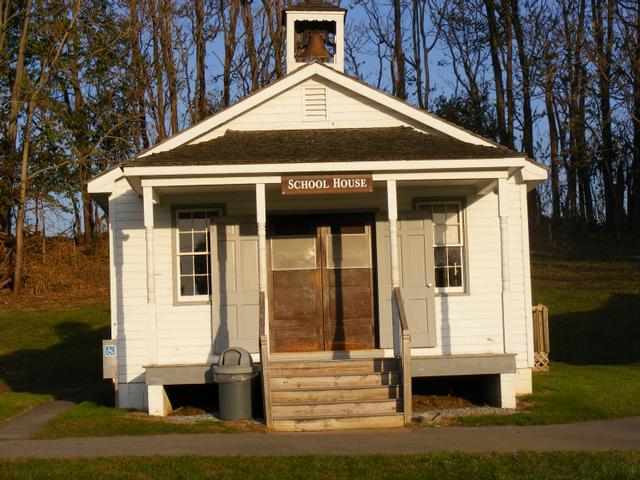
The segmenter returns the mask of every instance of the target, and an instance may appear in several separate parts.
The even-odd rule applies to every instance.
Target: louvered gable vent
[[[320,86],[304,87],[304,121],[320,121],[327,120],[327,92],[325,87]]]

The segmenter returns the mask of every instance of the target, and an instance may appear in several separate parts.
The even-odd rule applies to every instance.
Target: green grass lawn
[[[227,458],[189,457],[126,457],[66,460],[0,460],[0,477],[4,479],[105,479],[126,477],[140,479],[203,479],[207,478],[240,479],[306,479],[366,478],[370,480],[393,478],[402,479],[432,479],[445,478],[451,480],[551,479],[567,479],[614,480],[637,479],[640,475],[640,452],[576,453],[554,452],[549,453],[486,454],[480,455],[438,453],[430,455],[384,456],[315,456],[293,457],[231,457]]]
[[[533,395],[523,398],[526,410],[512,415],[495,415],[464,417],[456,419],[457,423],[469,426],[496,425],[519,425],[554,424],[632,416],[640,416],[640,366],[610,366],[604,365],[580,366],[557,363],[552,363],[549,373],[534,373]]]
[[[202,421],[194,423],[182,424],[172,423],[163,418],[151,417],[139,412],[133,412],[104,405],[112,405],[113,399],[113,390],[108,384],[105,388],[100,389],[98,401],[86,401],[71,409],[59,415],[51,421],[36,434],[35,438],[46,439],[73,437],[108,436],[131,435],[151,435],[172,434],[237,433],[249,431],[264,431],[263,425],[252,422],[240,422]]]
[[[533,304],[541,303],[548,306],[550,314],[551,367],[549,373],[534,373],[533,395],[523,398],[527,411],[509,416],[483,416],[457,419],[457,423],[466,425],[537,424],[562,423],[640,415],[640,258],[632,256],[622,260],[616,258],[603,260],[576,260],[538,255],[532,261]]]
[[[43,402],[56,398],[64,397],[83,389],[93,387],[101,382],[101,339],[108,336],[109,315],[108,309],[99,307],[83,307],[81,308],[32,311],[18,311],[0,312],[0,323],[2,327],[0,338],[0,422],[23,412]]]

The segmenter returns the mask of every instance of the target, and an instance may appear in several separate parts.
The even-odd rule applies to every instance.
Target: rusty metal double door
[[[270,218],[269,245],[270,334],[273,352],[303,352],[371,349],[375,347],[374,296],[374,258],[372,245],[373,215],[357,215],[332,216],[296,216],[276,217]]]

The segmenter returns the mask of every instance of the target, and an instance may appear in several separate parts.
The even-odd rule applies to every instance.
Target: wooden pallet
[[[545,372],[549,371],[549,364],[550,342],[548,316],[548,308],[541,304],[533,307],[534,345],[534,366],[533,371],[540,372]]]

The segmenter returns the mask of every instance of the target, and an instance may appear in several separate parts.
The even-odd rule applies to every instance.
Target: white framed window
[[[175,247],[177,278],[176,284],[178,301],[208,301],[211,293],[210,252],[209,228],[212,218],[219,217],[222,213],[221,208],[181,208],[175,210],[176,239]]]
[[[433,246],[436,292],[445,293],[465,292],[465,247],[464,242],[465,236],[463,218],[463,205],[461,201],[426,201],[416,203],[417,208],[429,211],[432,222],[434,242]]]

